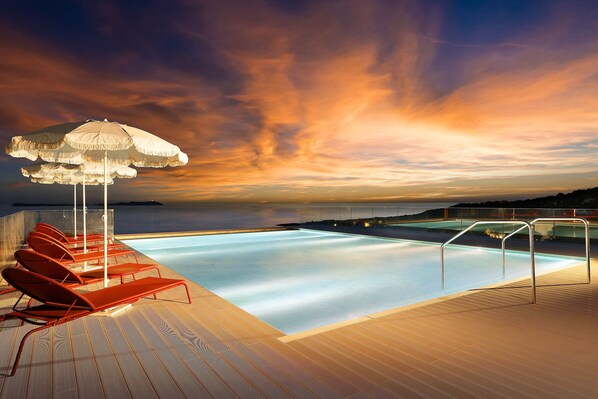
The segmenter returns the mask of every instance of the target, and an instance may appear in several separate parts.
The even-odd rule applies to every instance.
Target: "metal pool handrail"
[[[586,256],[587,278],[587,282],[591,283],[590,245],[589,222],[583,218],[574,217],[572,218],[537,218],[530,222],[533,227],[537,222],[554,221],[570,221],[574,222],[578,221],[583,223],[585,227],[585,238]],[[505,244],[506,240],[522,230],[527,226],[523,226],[509,234],[502,239],[502,250],[503,272],[503,279],[505,276],[506,265]]]
[[[532,299],[531,303],[536,303],[536,282],[535,267],[534,244],[533,227],[531,223],[523,220],[500,220],[498,221],[477,221],[464,230],[459,233],[449,240],[441,245],[441,270],[442,274],[441,279],[441,286],[443,291],[445,287],[445,272],[444,251],[444,247],[478,225],[485,224],[516,224],[523,225],[518,231],[522,230],[527,227],[529,234],[530,261],[531,265],[531,277]]]

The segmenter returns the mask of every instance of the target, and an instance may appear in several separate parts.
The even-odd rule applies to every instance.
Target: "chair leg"
[[[154,300],[157,300],[157,296],[156,293],[153,293],[153,296]],[[135,280],[135,274],[131,275],[133,276],[133,280]]]
[[[32,330],[27,333],[22,339],[11,371],[10,376],[14,376],[16,372],[18,365],[25,343],[25,342],[29,336],[38,331],[51,327],[52,326],[46,325],[39,327]]]
[[[183,282],[184,283],[182,283],[185,288],[187,295],[189,304],[193,303],[191,301],[190,295],[187,284]]]

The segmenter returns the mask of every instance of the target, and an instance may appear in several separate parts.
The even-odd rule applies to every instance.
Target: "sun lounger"
[[[50,278],[22,269],[9,268],[2,271],[2,275],[6,281],[22,293],[21,297],[13,307],[13,311],[0,317],[0,321],[11,319],[16,319],[33,324],[42,325],[26,333],[20,343],[10,375],[11,377],[15,374],[24,345],[28,337],[38,331],[52,327],[121,305],[133,303],[140,299],[174,287],[183,286],[186,291],[188,302],[192,303],[187,286],[183,280],[149,277],[82,294]],[[24,295],[28,296],[42,303],[35,306],[17,309],[18,304]]]
[[[58,260],[65,264],[85,262],[98,261],[104,258],[104,252],[100,251],[84,253],[75,253],[57,241],[49,237],[45,237],[32,231],[27,238],[27,244],[34,250],[50,257]],[[115,258],[119,256],[127,255],[127,256],[132,254],[137,262],[135,251],[123,249],[108,250],[108,258]]]
[[[73,243],[66,243],[50,235],[43,231],[36,230],[29,233],[31,235],[37,235],[45,238],[54,240],[58,242],[62,245],[69,249],[72,253],[79,253],[84,251],[83,244],[81,243],[71,244]],[[87,245],[87,252],[95,252],[103,250],[103,244],[101,245]],[[124,244],[114,243],[109,243],[108,246],[109,249],[118,249],[116,248],[124,249]]]
[[[82,244],[84,241],[83,235],[81,235],[76,238],[67,235],[61,230],[52,225],[45,223],[39,222],[34,229],[34,231],[38,231],[51,236],[52,237],[65,244]],[[101,234],[87,234],[86,236],[88,242],[94,242],[98,243],[103,241],[104,236]]]
[[[51,225],[43,223],[38,223],[34,229],[34,231],[40,232],[48,235],[59,241],[64,244],[73,245],[79,245],[84,243],[83,233],[76,238],[71,236],[67,236],[63,231]],[[92,243],[99,244],[103,242],[103,234],[86,234],[87,242]],[[111,243],[114,241],[109,237],[109,242]]]
[[[28,270],[42,275],[58,281],[73,288],[74,287],[102,281],[104,277],[104,273],[103,269],[99,269],[77,273],[73,271],[59,261],[40,253],[29,250],[18,250],[13,254],[17,262]],[[155,270],[160,278],[161,276],[157,264],[124,263],[108,266],[107,273],[109,279],[119,278],[122,284],[126,276],[131,276],[135,280],[135,274],[151,270]]]
[[[99,269],[77,273],[73,271],[59,261],[37,252],[30,250],[17,250],[14,254],[17,264],[33,272],[40,274],[58,281],[72,288],[103,281],[104,275],[103,269]],[[160,278],[161,274],[157,264],[123,263],[109,266],[107,272],[108,279],[114,279],[119,278],[122,284],[126,276],[131,276],[135,281],[135,274],[146,271],[155,270]],[[9,287],[1,290],[0,295],[17,290],[13,287]]]

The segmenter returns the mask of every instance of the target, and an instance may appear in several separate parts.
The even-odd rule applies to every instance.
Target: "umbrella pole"
[[[104,213],[103,217],[104,225],[104,288],[108,287],[108,283],[109,281],[107,277],[108,260],[108,240],[107,235],[108,231],[107,224],[108,219],[107,216],[107,195],[108,173],[108,167],[107,152],[105,149],[104,158]],[[118,313],[126,309],[132,305],[130,303],[123,305],[118,305],[114,307],[107,309],[102,312],[97,312],[92,315],[99,316],[113,316]]]
[[[87,242],[86,221],[86,212],[87,214],[86,205],[86,188],[85,173],[83,174],[82,193],[82,198],[83,220],[83,235],[84,241],[83,243],[84,253],[87,253]],[[84,262],[84,270],[87,270],[87,262]]]
[[[107,166],[107,152],[105,149],[104,158],[104,213],[103,217],[104,227],[104,287],[108,287],[108,279],[107,275],[108,261],[108,240],[107,236],[108,230],[107,205],[107,179],[108,175]]]
[[[74,196],[73,215],[74,238],[77,239],[77,232],[76,213],[76,184],[73,184],[74,192],[73,190]]]

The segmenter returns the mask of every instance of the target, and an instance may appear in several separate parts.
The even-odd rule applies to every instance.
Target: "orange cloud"
[[[387,9],[374,2],[317,2],[292,15],[260,1],[249,7],[231,7],[214,3],[191,9],[175,29],[190,42],[209,43],[215,54],[211,56],[235,82],[229,84],[199,70],[195,75],[193,62],[183,66],[163,59],[134,76],[120,74],[118,69],[136,57],[133,51],[120,54],[110,62],[91,65],[52,43],[41,43],[8,27],[1,28],[0,43],[6,56],[0,58],[0,122],[8,131],[0,131],[6,141],[11,135],[70,120],[105,117],[149,130],[180,146],[192,159],[187,167],[162,170],[141,170],[137,179],[115,186],[116,195],[151,195],[157,199],[186,201],[201,200],[374,200],[485,197],[551,192],[598,185],[595,150],[598,145],[598,78],[594,72],[598,61],[598,38],[588,38],[582,45],[586,52],[558,40],[569,31],[566,22],[537,27],[537,32],[473,52],[457,64],[463,78],[443,91],[432,84],[441,49],[460,45],[437,39],[443,22],[440,10],[425,10],[415,2]],[[116,22],[107,32],[122,29]],[[115,15],[115,10],[105,9],[105,15]]]

